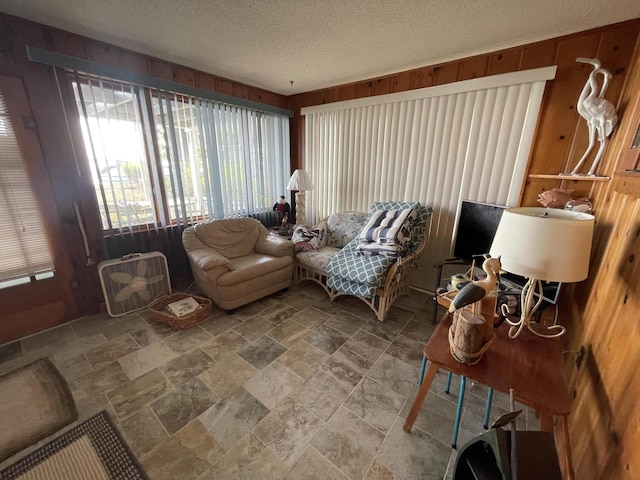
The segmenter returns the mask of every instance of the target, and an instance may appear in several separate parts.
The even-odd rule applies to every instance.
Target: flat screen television
[[[471,263],[474,258],[489,252],[494,237],[503,212],[507,207],[478,202],[463,200],[461,204],[455,238],[454,251],[455,257]]]
[[[467,200],[462,200],[460,208],[454,246],[454,256],[469,263],[475,258],[477,265],[481,256],[489,251],[499,223],[506,206],[495,205]],[[501,289],[519,290],[526,284],[526,278],[510,273],[502,275]],[[560,286],[559,282],[543,282],[543,297],[547,302],[555,304],[559,293]]]

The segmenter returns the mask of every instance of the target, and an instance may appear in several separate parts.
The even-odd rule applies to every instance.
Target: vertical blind
[[[54,271],[54,265],[38,207],[35,200],[10,118],[7,109],[2,91],[0,89],[0,226],[0,282],[35,276],[39,274]]]
[[[184,94],[132,84],[74,72],[74,91],[81,122],[85,147],[90,163],[104,229],[107,234],[143,228],[159,228],[175,225],[187,225],[203,220],[262,215],[271,212],[274,201],[284,193],[289,173],[289,121],[287,116]]]
[[[433,289],[432,265],[450,256],[457,215],[462,199],[512,206],[518,204],[546,80],[555,77],[555,66],[542,69],[500,75],[401,93],[305,108],[306,146],[305,167],[312,177],[316,187],[308,196],[308,218],[315,221],[333,212],[348,210],[367,211],[372,201],[419,201],[434,208],[428,246],[420,259],[424,271],[412,280],[416,286]]]

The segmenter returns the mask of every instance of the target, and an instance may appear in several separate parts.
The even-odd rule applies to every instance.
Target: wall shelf
[[[580,175],[558,174],[529,174],[528,177],[531,178],[549,179],[560,180],[588,181],[601,182],[605,182],[610,180],[610,177],[604,176],[594,176]]]

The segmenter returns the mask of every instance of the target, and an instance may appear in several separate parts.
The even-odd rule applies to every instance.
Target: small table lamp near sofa
[[[505,271],[529,278],[521,293],[521,317],[517,321],[507,320],[511,326],[509,333],[509,338],[516,338],[525,327],[538,336],[550,338],[565,334],[566,328],[558,324],[545,327],[548,332],[542,333],[532,327],[532,317],[543,301],[542,280],[556,282],[578,282],[587,279],[595,219],[592,215],[566,210],[535,207],[526,208],[511,208],[504,211],[496,232],[490,251],[491,256],[500,256],[502,267]]]
[[[296,169],[290,178],[287,189],[291,191],[298,191],[295,195],[296,204],[295,211],[296,224],[305,224],[306,218],[305,216],[306,212],[306,190],[314,190],[314,186],[307,172],[303,169]]]

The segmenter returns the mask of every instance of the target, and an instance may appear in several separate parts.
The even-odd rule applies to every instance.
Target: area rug
[[[54,433],[77,419],[78,415],[72,395],[63,377],[48,359],[41,359],[0,377],[0,463],[19,451]]]
[[[0,479],[5,480],[110,480],[143,480],[148,479],[144,471],[112,422],[105,410],[95,416],[81,423],[32,453],[0,472]]]

